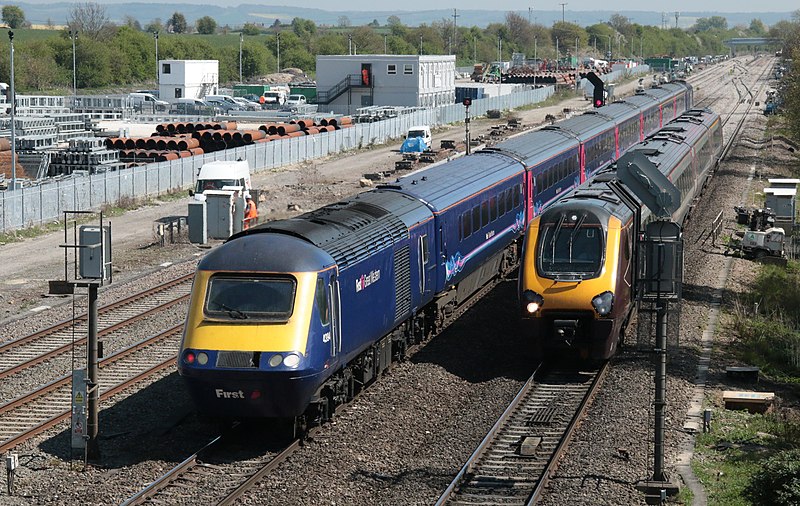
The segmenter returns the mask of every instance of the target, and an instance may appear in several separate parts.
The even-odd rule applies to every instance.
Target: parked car
[[[289,108],[296,108],[303,105],[307,105],[307,100],[305,96],[301,94],[290,94],[286,102],[285,106]]]
[[[171,110],[178,114],[197,115],[211,115],[215,113],[215,108],[203,100],[194,98],[180,98],[175,100],[171,107]]]
[[[207,95],[204,100],[209,104],[220,109],[223,112],[228,112],[232,111],[241,110],[242,106],[236,102],[233,98],[227,95]]]
[[[238,104],[242,110],[251,111],[260,110],[261,106],[259,103],[253,102],[243,97],[233,97],[233,100]]]
[[[169,103],[165,101],[157,99],[155,96],[149,93],[140,93],[136,92],[129,94],[134,110],[139,112],[150,113],[160,111],[166,111],[169,107]]]

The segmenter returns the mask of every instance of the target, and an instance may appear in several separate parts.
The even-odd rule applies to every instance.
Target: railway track
[[[88,315],[84,313],[71,320],[67,320],[35,333],[0,344],[0,379],[8,382],[10,378],[22,372],[60,356],[73,353],[80,347],[84,347],[87,339]],[[98,313],[98,337],[108,340],[118,333],[123,332],[145,319],[155,316],[159,313],[188,300],[193,274],[188,274],[99,308]]]
[[[585,414],[587,406],[599,388],[608,366],[606,362],[595,371],[579,371],[568,369],[537,370],[526,383],[439,499],[436,505],[479,504],[530,505],[538,499],[561,454],[566,448],[574,429]]]
[[[210,480],[214,483],[214,487],[202,487],[202,500],[204,504],[232,505],[257,483],[283,462],[301,446],[299,438],[275,450],[268,450],[259,456],[245,459],[224,455],[236,451],[230,448],[236,444],[228,445],[229,435],[221,435],[214,438],[211,442],[152,482],[146,487],[123,502],[121,506],[131,506],[148,503],[162,503],[174,504],[180,501],[191,501],[200,495],[197,489],[187,491],[186,482],[197,485]]]
[[[10,402],[0,405],[0,454],[69,418],[71,413],[71,373]],[[155,335],[103,359],[99,363],[100,400],[102,401],[174,365],[176,354],[182,334],[182,325],[176,325],[164,332]]]

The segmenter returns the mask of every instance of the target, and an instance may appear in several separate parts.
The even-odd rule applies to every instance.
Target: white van
[[[430,148],[432,143],[432,137],[430,127],[426,125],[420,125],[418,126],[411,126],[408,131],[406,138],[407,139],[418,137],[422,138],[427,148]]]
[[[135,92],[129,94],[129,98],[131,99],[133,108],[141,112],[145,112],[166,111],[169,106],[168,102],[160,100],[150,93]]]
[[[204,192],[208,190],[220,190],[227,186],[237,186],[242,187],[247,191],[252,190],[249,163],[241,160],[235,161],[226,161],[222,160],[205,163],[199,170],[195,187],[191,194],[195,200],[204,201],[205,197]]]

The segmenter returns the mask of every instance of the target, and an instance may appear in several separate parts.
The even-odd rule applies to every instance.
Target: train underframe
[[[436,296],[434,300],[402,323],[391,332],[372,345],[332,376],[317,390],[306,412],[295,420],[295,432],[304,435],[309,427],[329,421],[337,407],[349,401],[365,387],[381,376],[393,361],[404,361],[410,348],[431,338],[443,330],[503,279],[518,267],[520,255],[520,241],[516,241],[485,262],[475,271],[451,289]]]
[[[597,319],[592,312],[546,313],[541,317],[529,319],[529,330],[538,345],[539,351],[543,356],[563,356],[564,351],[573,353],[576,358],[583,360],[606,360],[611,358],[624,343],[624,333],[633,313],[634,308],[632,304],[624,313],[616,318]]]

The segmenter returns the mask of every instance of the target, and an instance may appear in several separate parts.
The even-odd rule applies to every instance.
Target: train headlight
[[[522,301],[524,309],[526,313],[531,315],[535,313],[542,307],[544,303],[544,299],[541,295],[530,290],[525,290],[522,295]]]
[[[283,356],[279,354],[276,354],[269,358],[269,365],[272,367],[276,367],[280,365],[283,361]]]
[[[300,358],[298,355],[294,354],[288,354],[283,360],[284,367],[285,366],[290,368],[294,368],[298,366],[300,362]]]
[[[609,314],[613,306],[613,295],[611,291],[606,291],[594,297],[591,302],[593,307],[597,313],[601,316],[605,316]]]
[[[203,352],[199,352],[197,355],[197,363],[201,365],[206,365],[208,362],[209,358],[207,354]]]

